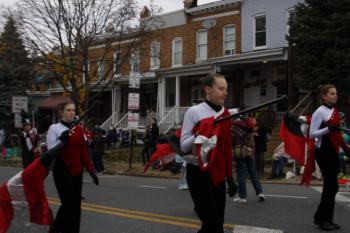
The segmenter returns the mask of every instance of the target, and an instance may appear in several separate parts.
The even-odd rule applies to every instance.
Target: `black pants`
[[[34,161],[34,152],[32,151],[23,151],[22,154],[22,160],[23,168],[25,168],[31,163]]]
[[[54,165],[53,172],[54,182],[61,202],[61,206],[60,206],[56,215],[52,229],[52,233],[79,233],[80,226],[81,210],[82,179],[82,174],[75,176],[71,176],[68,171],[61,157],[58,156]]]
[[[198,215],[202,223],[202,226],[198,233],[224,233],[223,227],[225,209],[226,195],[226,191],[225,180],[216,187],[213,186],[208,172],[201,172],[198,167],[187,163],[187,181],[190,193],[196,209]]]
[[[323,189],[320,203],[314,215],[314,219],[323,222],[327,221],[332,223],[334,213],[335,201],[335,197],[339,189],[337,179],[337,174],[339,170],[339,157],[328,138],[324,136],[322,139],[322,144],[321,148],[315,148],[315,158],[320,168],[323,178]]]
[[[93,160],[94,168],[97,173],[102,172],[105,168],[103,162],[103,153],[98,152],[94,151],[93,152]]]

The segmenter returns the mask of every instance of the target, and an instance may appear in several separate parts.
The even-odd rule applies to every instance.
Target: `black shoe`
[[[322,230],[328,231],[332,231],[338,229],[331,223],[326,221],[322,222],[318,221],[319,220],[314,220],[314,224],[318,225]]]
[[[339,230],[341,228],[340,225],[337,224],[333,222],[331,222],[331,226],[332,224],[336,230]]]

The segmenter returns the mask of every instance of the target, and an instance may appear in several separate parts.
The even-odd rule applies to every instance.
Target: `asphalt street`
[[[83,193],[84,199],[82,207],[81,233],[139,233],[143,232],[152,233],[196,233],[200,224],[193,210],[193,206],[188,190],[178,190],[178,180],[138,177],[101,175],[99,186],[95,186],[88,175],[85,175]],[[312,223],[312,217],[320,198],[321,187],[313,187],[307,188],[297,185],[263,184],[263,188],[267,198],[266,202],[260,203],[254,193],[252,186],[248,181],[248,202],[244,204],[234,203],[231,198],[227,198],[225,221],[225,232],[232,232],[239,233],[248,232],[252,233],[257,232],[261,233],[265,232],[304,233],[322,232]],[[350,232],[350,190],[342,187],[337,197],[334,221],[341,226],[341,230],[334,232],[345,233]],[[50,205],[56,212],[59,202],[53,183],[51,173],[45,182]],[[19,168],[0,167],[0,182],[2,183],[18,172]],[[247,230],[246,226],[253,227]]]

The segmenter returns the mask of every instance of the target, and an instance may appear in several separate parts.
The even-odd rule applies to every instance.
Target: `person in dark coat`
[[[106,141],[104,137],[103,136],[103,131],[99,128],[95,128],[93,132],[93,150],[92,148],[93,160],[94,168],[96,173],[100,173],[104,172],[105,168],[103,162],[103,156],[105,148],[105,143]]]
[[[258,173],[259,177],[262,177],[264,174],[264,154],[267,150],[267,138],[268,140],[267,133],[267,129],[262,125],[258,123],[256,127],[256,133],[254,136],[255,150],[255,154],[256,170]]]
[[[150,141],[151,147],[151,154],[153,154],[154,153],[156,149],[156,145],[158,140],[159,134],[159,128],[157,123],[157,119],[155,118],[154,117],[152,121],[151,132],[151,143]]]
[[[150,128],[148,125],[145,130],[143,140],[143,149],[141,153],[142,157],[143,165],[144,165],[149,161],[150,157],[150,145],[151,137],[150,132]]]

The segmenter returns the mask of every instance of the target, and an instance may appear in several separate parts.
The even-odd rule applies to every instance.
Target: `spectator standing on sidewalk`
[[[150,157],[150,140],[151,142],[150,128],[151,127],[147,126],[144,133],[143,138],[143,149],[141,153],[143,164],[144,166],[149,161]]]
[[[151,134],[151,154],[153,154],[156,150],[156,145],[158,140],[159,134],[159,128],[157,123],[157,119],[155,118],[152,119]]]
[[[267,150],[267,143],[268,137],[266,128],[260,123],[257,123],[256,128],[254,135],[255,153],[255,160],[256,172],[257,170],[259,176],[262,177],[263,177],[264,173],[264,155]]]
[[[93,151],[92,149],[93,155],[93,162],[95,171],[97,174],[102,173],[104,172],[105,168],[103,162],[103,156],[105,149],[105,143],[106,141],[104,137],[103,136],[103,132],[101,128],[97,127],[96,127],[93,132]]]
[[[235,131],[239,131],[238,127],[244,130],[239,137],[233,137],[235,155],[234,153],[237,168],[238,186],[238,192],[239,196],[232,201],[239,203],[247,203],[246,177],[249,175],[257,196],[260,202],[264,202],[265,198],[260,181],[255,169],[254,162],[254,147],[255,149],[254,140],[254,136],[256,133],[256,120],[253,118],[248,118],[243,121],[234,123],[233,130],[235,135]]]

